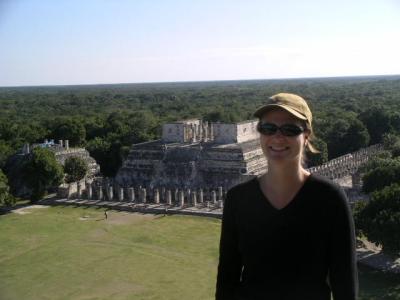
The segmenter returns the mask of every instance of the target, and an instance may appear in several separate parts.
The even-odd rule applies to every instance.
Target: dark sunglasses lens
[[[304,130],[300,127],[292,124],[288,124],[280,127],[280,130],[283,135],[288,136],[296,136],[302,133],[303,131]]]
[[[278,129],[279,128],[275,125],[270,123],[263,123],[265,124],[260,124],[258,127],[258,129],[261,134],[268,135],[272,135],[276,133]]]

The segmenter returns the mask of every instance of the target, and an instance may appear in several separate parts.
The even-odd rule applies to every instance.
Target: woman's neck
[[[280,189],[289,187],[293,187],[298,185],[304,183],[309,174],[301,165],[296,163],[297,164],[288,165],[282,166],[284,165],[269,164],[268,171],[265,175],[265,182],[271,187],[275,187],[276,189]]]
[[[291,166],[287,165],[286,166],[270,164],[268,167],[268,172],[259,179],[260,187],[263,193],[270,203],[275,207],[279,209],[285,207],[295,196],[304,184],[306,180],[310,173],[305,170],[300,164],[296,166],[291,164]]]

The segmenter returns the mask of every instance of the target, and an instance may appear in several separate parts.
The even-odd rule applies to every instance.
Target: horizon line
[[[228,79],[206,80],[192,80],[170,81],[154,81],[132,82],[105,83],[88,83],[66,84],[53,84],[45,85],[47,84],[27,85],[10,85],[0,86],[0,88],[25,88],[48,87],[70,87],[95,86],[118,85],[141,85],[164,84],[194,83],[229,82],[246,81],[273,81],[296,80],[319,79],[329,79],[362,78],[385,77],[393,77],[400,76],[400,73],[396,74],[386,74],[364,75],[323,76],[297,77],[287,77],[265,78],[243,79]]]

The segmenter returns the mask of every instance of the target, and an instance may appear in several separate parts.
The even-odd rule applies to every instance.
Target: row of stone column
[[[312,173],[324,174],[329,173],[341,174],[342,173],[351,173],[357,171],[357,169],[365,162],[369,160],[366,157],[365,159],[355,162],[351,162],[346,164],[338,165],[324,165],[310,168],[309,171]]]
[[[308,169],[312,173],[316,173],[328,177],[332,179],[340,178],[355,173],[362,164],[369,160],[371,156],[381,151],[382,147],[381,145],[373,145],[372,147],[366,148],[361,149],[358,151],[351,154],[347,154],[332,160],[322,165],[310,168]]]
[[[132,188],[134,187],[125,188],[119,187],[115,189],[113,185],[97,186],[86,182],[85,191],[85,198],[88,199],[105,200],[112,201],[140,203],[152,203],[156,204],[163,203],[167,205],[176,205],[181,207],[186,206],[197,206],[198,204],[213,205],[222,208],[225,193],[222,187],[220,187],[216,190],[210,190],[208,197],[206,197],[206,193],[201,189],[193,191],[189,189],[184,190],[180,189],[171,190],[162,187],[161,191],[157,188],[152,190],[142,187]],[[78,184],[77,191],[77,198],[83,198],[83,186]]]

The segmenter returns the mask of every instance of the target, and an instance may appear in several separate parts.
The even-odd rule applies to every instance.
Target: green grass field
[[[51,207],[46,208],[22,210],[22,214],[12,213],[0,216],[0,300],[52,299],[172,299],[213,299],[218,257],[218,246],[220,227],[220,220],[202,217],[172,216],[132,214],[121,212],[109,212],[105,221],[104,209],[69,207]],[[392,276],[360,268],[361,299],[400,299],[400,276]]]

